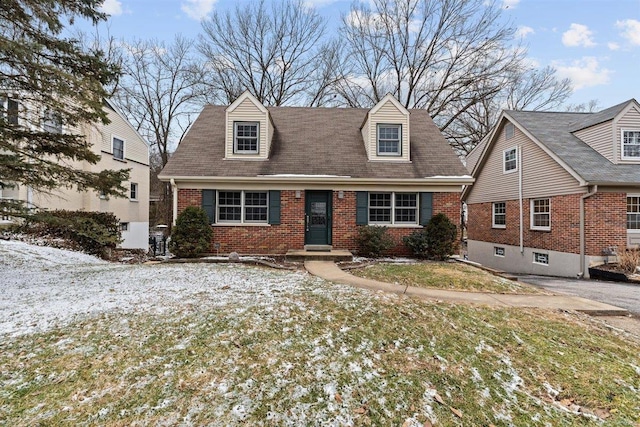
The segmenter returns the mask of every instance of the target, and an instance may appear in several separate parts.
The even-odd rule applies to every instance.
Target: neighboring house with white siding
[[[462,196],[468,207],[468,255],[470,260],[508,272],[588,277],[588,267],[602,262],[613,252],[640,245],[640,104],[632,99],[597,113],[534,112],[528,111],[504,111],[492,132],[469,156],[474,185],[464,189]]]
[[[357,249],[356,239],[361,225],[386,225],[398,244],[391,253],[407,253],[401,238],[423,227],[434,213],[444,213],[456,224],[460,224],[460,194],[462,187],[473,182],[467,171],[425,110],[406,110],[392,95],[386,95],[373,109],[336,108],[265,107],[248,91],[229,106],[206,106],[158,177],[162,180],[170,182],[174,192],[174,218],[189,205],[201,206],[207,213],[214,232],[209,250],[224,253],[237,252],[247,254],[283,254],[290,250]]]
[[[127,198],[105,197],[94,191],[80,192],[63,186],[47,193],[38,192],[27,186],[17,185],[0,190],[0,197],[25,201],[29,207],[52,210],[56,209],[112,212],[120,221],[123,241],[120,247],[130,249],[148,249],[149,221],[149,145],[111,102],[105,101],[104,108],[111,123],[103,124],[82,125],[77,129],[64,129],[60,126],[52,131],[67,132],[80,132],[86,135],[95,153],[102,157],[95,165],[79,161],[74,167],[97,172],[103,170],[131,169],[129,181],[123,184],[127,189]],[[27,114],[33,115],[42,113],[27,106]],[[10,222],[10,218],[4,217],[0,219]],[[29,120],[34,124],[40,120]],[[46,119],[41,122],[46,126]]]

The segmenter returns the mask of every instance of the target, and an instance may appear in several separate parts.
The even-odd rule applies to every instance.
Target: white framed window
[[[503,247],[494,247],[494,256],[503,257],[505,257],[505,248]]]
[[[503,151],[503,173],[508,173],[516,171],[518,166],[517,157],[517,149],[518,148],[514,147]]]
[[[640,160],[640,130],[632,131],[626,130],[622,130],[621,151],[622,155],[622,159],[635,160]]]
[[[120,225],[120,231],[128,231],[129,229],[129,223],[127,222],[121,222]]]
[[[219,223],[268,223],[268,192],[264,191],[218,191],[217,196],[217,219]]]
[[[515,134],[515,127],[513,123],[507,123],[505,126],[504,130],[505,136],[505,140],[508,140],[512,138]]]
[[[116,159],[120,160],[124,160],[125,158],[125,143],[124,139],[114,136],[112,138],[112,149],[113,157]]]
[[[533,262],[536,264],[549,265],[549,256],[547,253],[533,252]]]
[[[399,124],[377,124],[377,154],[381,156],[401,156],[401,146],[402,126]]]
[[[369,192],[369,224],[397,224],[418,225],[418,198],[417,193],[377,193]]]
[[[540,230],[549,231],[551,228],[551,218],[550,201],[549,197],[544,199],[535,199],[531,200],[530,204],[531,216],[531,224],[530,228],[534,230]]]
[[[234,122],[234,153],[249,154],[259,154],[259,122]]]
[[[19,125],[19,102],[9,96],[4,95],[0,95],[0,115],[8,124],[15,125]]]
[[[42,122],[42,127],[43,131],[50,133],[54,133],[58,134],[62,133],[62,122],[59,114],[49,109],[46,109],[43,115]]]
[[[506,202],[494,202],[492,205],[492,228],[506,228]]]
[[[130,186],[130,200],[134,201],[138,200],[138,184],[136,183],[131,183]]]
[[[627,231],[636,231],[640,232],[640,195],[627,195]]]

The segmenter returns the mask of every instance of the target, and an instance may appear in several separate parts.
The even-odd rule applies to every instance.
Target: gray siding
[[[487,139],[485,137],[470,153],[469,152],[465,158],[466,163],[466,167],[469,172],[472,172],[475,166],[478,161],[483,150],[487,143]]]
[[[603,123],[575,132],[574,135],[583,141],[594,149],[600,154],[611,162],[615,163],[613,130],[612,125],[612,121]]]
[[[466,201],[468,204],[517,199],[519,195],[518,171],[503,174],[503,151],[515,147],[519,147],[521,151],[522,165],[523,183],[523,198],[545,197],[554,195],[569,194],[579,192],[578,182],[570,174],[516,127],[514,136],[506,141],[504,133],[504,126],[501,127],[494,137],[494,141],[487,158],[471,189]]]

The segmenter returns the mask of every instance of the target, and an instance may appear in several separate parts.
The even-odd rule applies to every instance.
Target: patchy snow
[[[184,264],[134,265],[112,264],[82,253],[32,245],[14,241],[0,241],[0,281],[2,288],[0,299],[0,333],[15,336],[46,330],[84,317],[118,310],[127,311],[169,311],[177,304],[191,303],[201,300],[199,296],[210,294],[209,304],[222,307],[232,301],[243,306],[269,306],[278,293],[306,289],[310,281],[320,282],[305,272],[296,272],[251,268],[235,264]]]

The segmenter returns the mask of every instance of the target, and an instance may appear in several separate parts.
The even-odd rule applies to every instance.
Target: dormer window
[[[378,124],[377,129],[377,154],[381,156],[401,156],[401,125],[397,124]]]
[[[234,122],[234,153],[245,154],[259,154],[259,122]]]
[[[636,160],[640,159],[640,131],[630,131],[622,130],[622,159]]]

